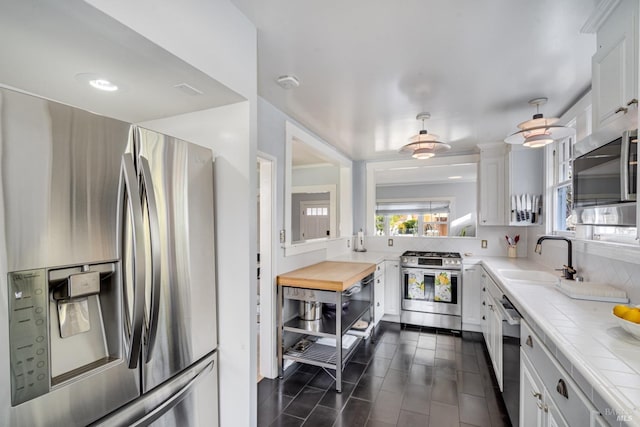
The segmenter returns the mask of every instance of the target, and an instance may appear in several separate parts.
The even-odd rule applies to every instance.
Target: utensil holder
[[[517,246],[515,245],[509,245],[508,248],[508,257],[511,258],[516,258],[517,256]]]

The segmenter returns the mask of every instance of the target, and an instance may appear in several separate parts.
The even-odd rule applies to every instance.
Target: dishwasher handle
[[[501,315],[502,319],[510,325],[515,326],[520,325],[521,321],[521,317],[517,310],[513,306],[506,296],[503,296],[502,300],[496,305]]]

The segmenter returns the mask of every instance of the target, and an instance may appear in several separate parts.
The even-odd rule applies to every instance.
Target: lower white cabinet
[[[391,261],[385,261],[384,280],[385,285],[384,288],[384,306],[385,314],[400,316],[400,281],[399,260],[393,260]]]
[[[529,325],[524,320],[521,324],[520,401],[520,416],[519,423],[521,427],[564,427],[577,426],[594,427],[603,425],[603,420],[597,409],[553,355],[545,346]]]
[[[382,318],[385,312],[385,266],[384,261],[376,265],[376,270],[374,276],[374,325],[377,325]]]
[[[482,294],[481,290],[482,286],[481,273],[483,270],[480,265],[469,265],[464,267],[462,285],[462,330],[480,331],[481,326],[482,308]]]
[[[481,328],[494,371],[500,390],[503,391],[503,380],[502,375],[503,371],[502,350],[502,316],[496,307],[499,302],[495,301],[494,296],[499,293],[499,289],[491,277],[487,274],[485,270],[480,267],[482,304],[481,309]],[[494,290],[492,296],[492,289]]]

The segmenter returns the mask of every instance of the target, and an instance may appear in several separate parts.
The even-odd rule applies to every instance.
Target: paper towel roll
[[[360,230],[357,234],[356,245],[356,250],[359,251],[364,251],[364,233],[361,231]]]

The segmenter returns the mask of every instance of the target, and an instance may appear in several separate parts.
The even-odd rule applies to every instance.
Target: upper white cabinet
[[[633,115],[637,114],[638,92],[638,2],[634,0],[622,0],[597,31],[597,50],[592,59],[592,101],[593,127],[594,131],[627,115]]]
[[[506,198],[505,191],[505,143],[487,144],[479,145],[480,151],[479,182],[479,211],[480,225],[505,225],[505,213],[506,215],[505,202]]]
[[[521,225],[525,226],[542,222],[538,214],[533,222],[533,211],[542,211],[544,160],[543,150],[518,146],[510,146],[503,143],[479,145],[480,151],[479,180],[479,224],[495,226],[514,225]]]

